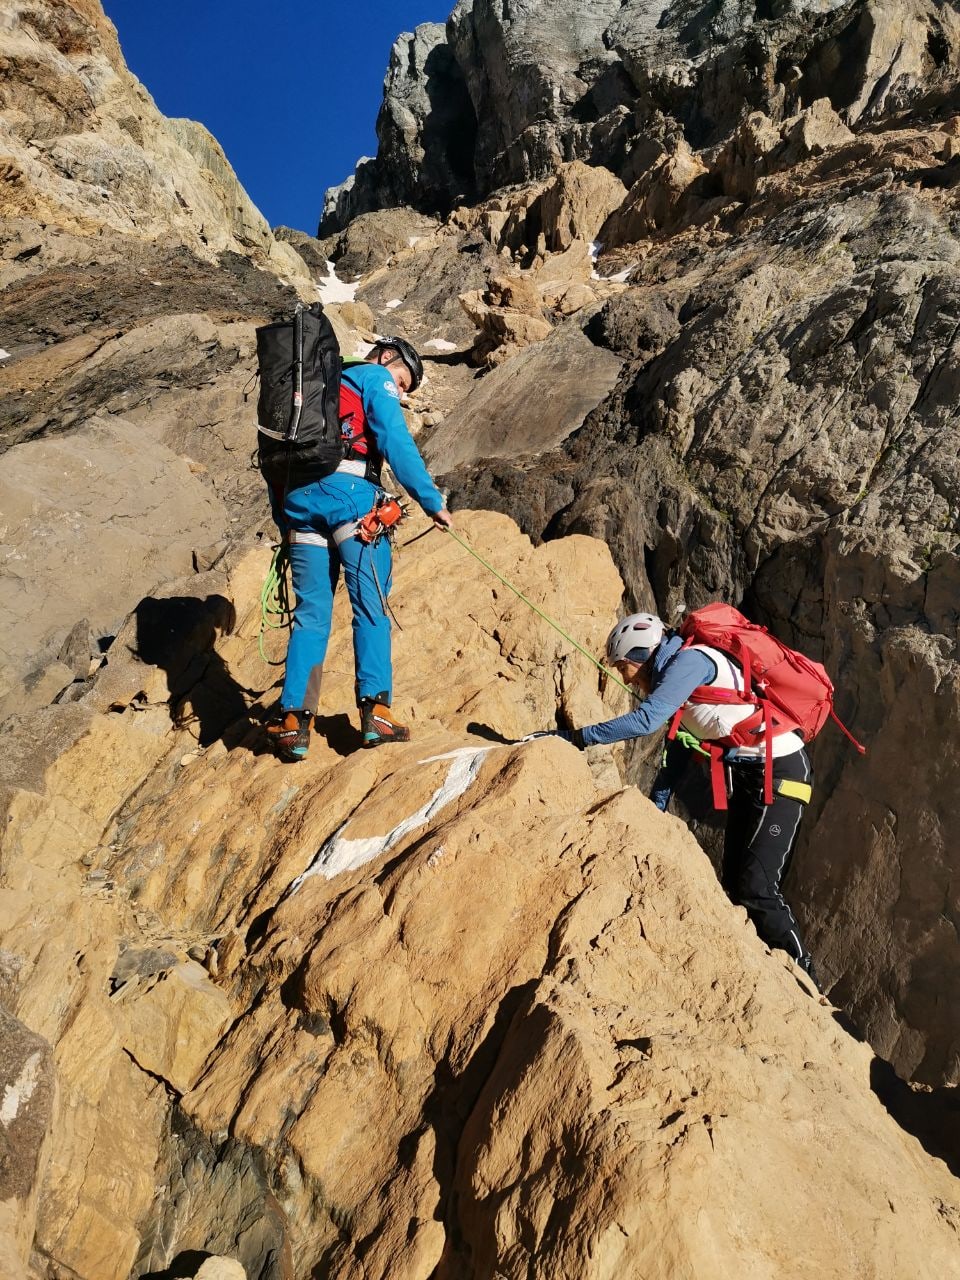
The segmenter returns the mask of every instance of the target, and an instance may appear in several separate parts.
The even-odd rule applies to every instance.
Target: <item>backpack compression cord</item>
[[[291,444],[296,441],[303,407],[303,303],[298,301],[294,314],[294,350],[293,405],[291,418],[286,439]]]

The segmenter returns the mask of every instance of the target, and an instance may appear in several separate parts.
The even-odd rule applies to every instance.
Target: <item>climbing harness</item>
[[[365,548],[371,548],[370,569],[384,613],[389,615],[399,630],[403,629],[380,583],[372,550],[383,536],[394,546],[397,531],[408,510],[394,495],[383,493],[377,499],[372,509],[354,525],[346,527],[350,530],[349,536],[356,535]]]
[[[595,666],[604,678],[611,680],[621,688],[639,700],[641,696],[636,690],[632,689],[606,668],[595,656],[565,631],[559,624],[536,605],[477,552],[454,530],[448,527],[445,531],[470,554],[545,622],[556,631]]]
[[[257,648],[264,662],[272,666],[284,665],[285,658],[275,661],[267,658],[264,647],[264,635],[267,630],[291,629],[293,615],[289,587],[289,545],[328,546],[331,539],[336,547],[355,535],[365,547],[373,547],[383,536],[393,543],[397,529],[408,510],[392,495],[383,493],[369,513],[357,521],[349,522],[334,529],[329,537],[315,531],[291,530],[276,548],[260,593],[261,622]],[[391,617],[399,630],[403,630],[381,586],[374,561],[371,555],[370,569],[384,613]]]
[[[282,666],[285,659],[274,661],[267,657],[264,648],[264,637],[266,629],[275,630],[289,629],[292,624],[293,611],[289,596],[289,556],[287,542],[283,541],[276,547],[260,593],[261,621],[258,639],[258,651],[263,661],[272,666]]]

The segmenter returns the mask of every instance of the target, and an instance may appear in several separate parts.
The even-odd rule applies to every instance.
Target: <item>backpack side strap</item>
[[[866,747],[861,744],[852,734],[843,723],[836,714],[831,702],[830,713],[830,717],[860,754],[866,754]]]

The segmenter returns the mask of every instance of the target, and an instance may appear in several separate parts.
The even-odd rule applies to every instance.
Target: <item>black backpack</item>
[[[320,302],[305,307],[298,302],[293,316],[256,329],[259,380],[258,415],[259,465],[264,478],[275,492],[285,492],[330,475],[344,458],[339,414],[341,359],[338,340]]]

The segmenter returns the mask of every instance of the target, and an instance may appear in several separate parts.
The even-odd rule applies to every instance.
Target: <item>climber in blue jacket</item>
[[[318,707],[323,663],[329,638],[335,587],[342,569],[352,609],[357,698],[364,748],[410,739],[409,729],[391,716],[392,686],[391,632],[385,604],[391,586],[391,548],[385,536],[368,545],[358,537],[359,522],[383,495],[380,471],[385,460],[402,486],[441,529],[453,527],[451,516],[408,431],[400,405],[400,394],[415,391],[423,377],[422,363],[414,348],[401,337],[381,338],[363,361],[344,362],[339,403],[345,457],[335,472],[326,478],[289,490],[281,500],[273,493],[274,516],[288,543],[296,602],[278,716],[266,726],[278,755],[289,762],[303,759],[308,752],[311,724]]]

